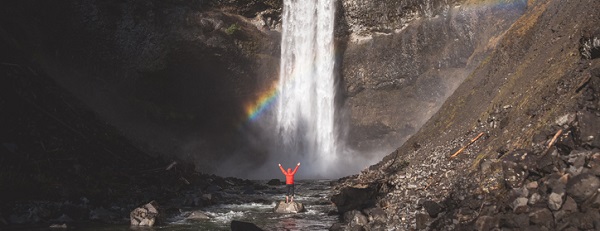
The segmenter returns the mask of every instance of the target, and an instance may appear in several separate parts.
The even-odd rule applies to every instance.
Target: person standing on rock
[[[286,203],[293,202],[294,192],[294,175],[297,171],[299,166],[301,166],[299,162],[293,171],[289,167],[286,172],[280,163],[279,165],[278,163],[280,169],[282,172],[286,177]]]

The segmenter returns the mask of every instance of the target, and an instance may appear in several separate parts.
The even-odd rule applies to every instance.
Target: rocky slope
[[[338,37],[346,43],[344,49],[341,74],[343,83],[341,87],[346,99],[344,106],[348,117],[349,131],[348,144],[364,153],[375,152],[390,152],[414,133],[437,111],[444,101],[483,59],[496,44],[506,30],[523,12],[526,6],[524,1],[487,2],[483,1],[343,1],[337,32]]]
[[[593,0],[567,1],[536,0],[527,2],[527,11],[509,29],[493,51],[457,89],[424,126],[401,147],[358,175],[340,181],[338,194],[331,198],[347,221],[332,228],[342,230],[419,229],[442,230],[525,230],[590,230],[600,228],[598,222],[600,190],[598,140],[599,110],[598,85],[600,81],[600,27],[600,4]],[[356,201],[349,198],[365,198]]]

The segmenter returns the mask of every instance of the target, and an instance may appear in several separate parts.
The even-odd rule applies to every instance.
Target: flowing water
[[[218,193],[223,197],[222,201],[231,201],[229,203],[197,208],[192,207],[184,208],[178,213],[167,217],[165,223],[149,228],[144,228],[139,230],[160,230],[171,231],[204,230],[230,230],[230,225],[232,220],[244,221],[253,223],[264,230],[270,231],[275,230],[303,231],[308,230],[328,230],[338,219],[337,215],[329,215],[335,208],[329,200],[330,186],[330,181],[324,180],[302,180],[296,182],[296,194],[295,201],[303,203],[307,211],[302,213],[292,214],[283,214],[273,213],[276,201],[284,200],[285,185],[263,187],[259,190],[253,190],[250,194],[241,187],[235,190],[226,190]],[[128,225],[94,225],[85,227],[78,227],[77,230],[97,231],[120,230],[125,231],[134,229]],[[210,217],[210,219],[199,221],[187,220],[186,216],[192,211],[200,211]],[[258,185],[266,185],[266,181],[257,181]]]
[[[335,106],[334,102],[336,86],[334,75],[334,40],[333,36],[335,9],[335,0],[284,0],[280,74],[279,87],[279,101],[277,119],[279,137],[282,137],[283,152],[295,157],[302,156],[317,171],[321,173],[327,172],[328,168],[337,158],[338,149],[337,145],[338,141],[335,125]]]

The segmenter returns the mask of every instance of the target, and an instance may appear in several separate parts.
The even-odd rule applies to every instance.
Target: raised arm
[[[279,167],[281,171],[284,175],[288,175],[287,174],[281,164],[278,164]]]
[[[300,164],[299,162],[291,174],[294,175],[298,169],[300,165]]]

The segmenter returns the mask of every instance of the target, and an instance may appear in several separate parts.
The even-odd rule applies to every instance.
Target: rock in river
[[[156,201],[152,201],[148,203],[135,209],[130,213],[130,217],[131,225],[134,226],[148,226],[152,227],[154,225],[159,214],[158,211],[158,207]]]
[[[283,201],[279,201],[275,207],[274,210],[275,213],[298,213],[306,211],[302,203],[295,202],[291,202],[287,203]]]

